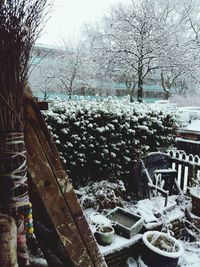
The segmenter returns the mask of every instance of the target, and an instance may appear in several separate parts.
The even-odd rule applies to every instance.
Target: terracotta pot
[[[147,266],[148,264],[148,267],[176,267],[178,263],[179,257],[181,256],[183,252],[183,248],[179,241],[165,233],[164,233],[157,231],[149,231],[143,234],[144,251],[143,249],[142,253],[142,259]],[[169,247],[167,248],[172,248],[172,251],[168,251],[163,248],[167,246]],[[153,244],[152,239],[155,239],[154,243]],[[161,244],[165,244],[164,246]]]

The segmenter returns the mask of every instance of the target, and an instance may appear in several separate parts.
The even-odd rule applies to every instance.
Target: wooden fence
[[[168,152],[168,153],[170,160],[172,163],[172,169],[175,169],[177,172],[177,183],[181,190],[183,190],[183,193],[186,193],[188,187],[190,187],[195,184],[195,181],[197,181],[197,178],[200,177],[200,158],[198,155],[194,155],[190,154],[191,155],[186,155],[183,151],[172,150]]]

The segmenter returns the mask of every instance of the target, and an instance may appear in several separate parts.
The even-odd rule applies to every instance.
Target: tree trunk
[[[0,266],[5,267],[16,267],[18,266],[17,259],[17,230],[15,222],[13,218],[9,216],[1,214],[0,217]]]
[[[129,93],[130,97],[130,102],[133,103],[134,101],[134,88],[128,88]]]
[[[134,98],[135,90],[136,83],[134,81],[134,84],[132,84],[130,92],[130,102],[133,103],[134,102]]]
[[[170,92],[169,91],[165,91],[164,98],[166,100],[168,100],[170,95]]]
[[[142,102],[143,98],[143,82],[142,73],[143,75],[142,71],[142,67],[139,67],[138,72],[138,94],[137,98],[138,102]]]
[[[138,94],[137,98],[138,102],[142,102],[143,98],[143,55],[141,55],[138,66]]]
[[[72,98],[72,88],[69,88],[69,100],[73,99]]]
[[[161,84],[164,91],[164,99],[167,100],[169,99],[171,86],[172,86],[173,82],[170,84],[169,80],[165,80],[164,74],[165,73],[161,72]],[[168,86],[166,85],[168,82]]]
[[[133,103],[134,102],[134,98],[131,92],[130,97],[130,102]]]

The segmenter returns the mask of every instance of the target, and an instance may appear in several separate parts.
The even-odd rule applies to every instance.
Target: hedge
[[[75,187],[86,184],[89,181],[98,181],[106,179],[111,180],[115,178],[125,179],[130,176],[134,166],[138,159],[142,157],[147,153],[151,151],[156,151],[171,146],[175,140],[176,120],[176,114],[175,110],[170,108],[152,109],[149,105],[136,103],[130,103],[127,98],[120,100],[110,97],[103,100],[99,99],[91,101],[83,99],[75,101],[69,101],[55,100],[51,102],[50,108],[44,115],[47,123],[63,160],[63,163],[71,178]]]

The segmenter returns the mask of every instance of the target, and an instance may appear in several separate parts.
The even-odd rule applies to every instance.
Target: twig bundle
[[[47,0],[6,0],[4,1],[0,1],[0,133],[9,132],[23,131],[23,118],[22,101],[24,89],[27,83],[27,75],[29,67],[29,61],[31,49],[39,35],[44,21],[43,20],[47,12]]]
[[[47,0],[0,0],[0,212],[11,214],[15,218],[18,228],[17,244],[18,256],[18,262],[20,266],[26,266],[28,263],[28,257],[26,249],[26,228],[27,220],[29,223],[29,233],[33,233],[33,227],[31,209],[31,205],[29,201],[27,179],[27,159],[23,133],[24,127],[24,118],[22,100],[23,102],[23,95],[27,82],[27,76],[29,68],[29,62],[31,50],[40,32],[43,19],[47,5]]]
[[[23,117],[23,107],[22,103],[24,90],[27,83],[27,76],[29,68],[29,62],[31,49],[39,34],[42,28],[41,25],[43,18],[46,14],[47,10],[47,0],[5,0],[0,2],[0,191],[1,195],[0,200],[0,205],[6,209],[19,207],[24,205],[24,203],[28,203],[28,193],[26,173],[26,152],[24,143],[23,128],[24,122]]]

